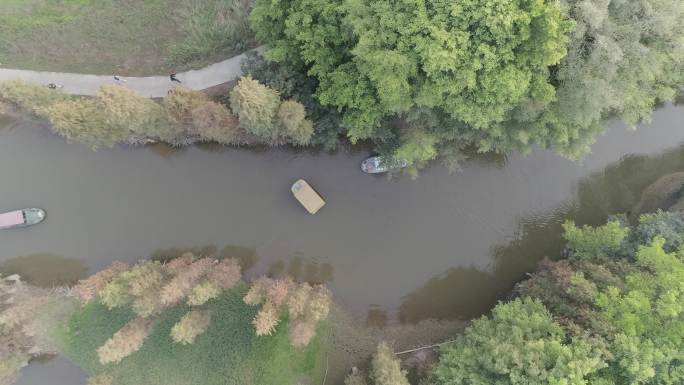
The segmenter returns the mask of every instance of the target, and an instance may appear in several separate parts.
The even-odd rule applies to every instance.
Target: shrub
[[[190,344],[194,342],[197,336],[205,332],[211,321],[210,313],[207,311],[194,310],[189,312],[181,318],[179,322],[175,324],[171,330],[171,336],[174,342],[183,344],[184,345]]]
[[[131,321],[113,335],[104,345],[97,349],[99,360],[101,364],[114,363],[118,363],[124,358],[137,351],[142,345],[145,340],[152,330],[153,321],[138,317]]]

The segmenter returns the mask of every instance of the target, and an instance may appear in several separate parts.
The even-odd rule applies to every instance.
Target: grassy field
[[[153,333],[147,338],[141,349],[117,364],[101,365],[97,358],[96,349],[133,317],[132,311],[126,309],[110,311],[98,303],[91,303],[75,313],[67,327],[58,330],[56,339],[67,357],[92,374],[106,373],[114,377],[114,385],[272,385],[295,384],[320,384],[325,370],[322,332],[304,350],[290,347],[287,334],[287,322],[281,323],[273,336],[256,337],[251,324],[257,308],[243,304],[242,297],[246,291],[244,285],[230,291],[205,305],[212,311],[211,326],[191,345],[174,344],[169,335],[171,328],[189,308],[185,305],[176,306],[162,313],[155,325]]]
[[[140,75],[160,74],[200,67],[211,62],[222,60],[255,45],[246,20],[253,0],[0,0],[0,67],[103,74]]]

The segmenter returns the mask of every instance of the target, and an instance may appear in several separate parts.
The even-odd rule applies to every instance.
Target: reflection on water
[[[51,287],[67,285],[71,285],[88,275],[88,269],[86,263],[82,260],[71,258],[67,258],[47,253],[40,253],[23,256],[20,256],[8,259],[0,265],[0,275],[6,276],[14,274],[19,274],[25,282],[42,287]]]
[[[279,260],[270,264],[267,271],[267,275],[274,277],[290,277],[299,282],[307,282],[311,284],[320,284],[332,282],[334,277],[334,269],[332,265],[328,263],[322,263],[316,259],[308,259],[300,255],[296,255],[286,260]]]
[[[561,224],[566,220],[572,220],[579,224],[600,225],[611,215],[629,212],[639,202],[644,189],[663,176],[684,170],[684,145],[657,155],[629,155],[599,172],[594,173],[580,180],[576,187],[575,198],[560,205],[555,209],[522,217],[518,221],[517,237],[505,244],[497,245],[492,248],[493,262],[489,269],[481,269],[473,267],[454,267],[431,279],[422,287],[404,296],[398,315],[401,321],[412,322],[434,317],[445,319],[460,318],[467,319],[486,313],[495,303],[509,292],[515,283],[534,270],[537,263],[544,257],[557,258],[561,253],[563,245]]]
[[[243,272],[252,268],[258,260],[258,256],[255,248],[246,247],[235,245],[227,245],[219,252],[217,245],[204,245],[206,246],[182,247],[158,249],[153,252],[150,257],[153,260],[164,262],[181,256],[186,253],[191,253],[199,257],[231,258],[235,258],[240,265]]]
[[[0,124],[13,130],[0,129],[0,179],[11,183],[0,183],[0,210],[37,206],[48,210],[50,221],[20,231],[0,232],[0,264],[18,255],[24,256],[43,251],[85,260],[91,272],[103,268],[115,260],[131,262],[147,256],[167,258],[187,250],[187,245],[213,245],[194,249],[199,254],[238,257],[251,274],[292,274],[303,280],[329,283],[337,300],[361,319],[414,322],[429,317],[466,318],[483,313],[543,256],[557,256],[560,246],[560,224],[567,216],[581,223],[600,223],[610,214],[631,209],[644,187],[666,173],[681,170],[682,149],[671,149],[684,139],[684,107],[665,106],[654,115],[652,126],[642,126],[635,132],[617,124],[593,146],[593,153],[580,163],[572,162],[545,151],[536,150],[529,155],[471,157],[460,173],[450,174],[438,164],[423,171],[418,179],[371,177],[358,170],[368,151],[343,149],[333,154],[306,151],[225,149],[208,151],[192,146],[163,157],[145,148],[118,148],[93,151],[82,145],[70,144],[29,121],[7,120]],[[303,177],[326,197],[327,206],[314,216],[308,215],[290,193],[290,184]]]

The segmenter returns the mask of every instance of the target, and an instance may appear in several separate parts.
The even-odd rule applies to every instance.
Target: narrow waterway
[[[360,317],[381,312],[393,321],[413,322],[426,318],[469,318],[485,312],[543,257],[557,255],[560,248],[559,225],[568,217],[583,223],[600,223],[607,215],[631,209],[644,187],[667,173],[684,170],[684,107],[666,106],[655,112],[652,123],[633,131],[615,123],[593,146],[593,153],[577,164],[540,149],[527,156],[487,157],[465,162],[461,173],[450,174],[438,164],[423,171],[418,179],[374,177],[362,173],[358,167],[366,153],[342,151],[333,154],[281,151],[221,150],[195,147],[171,152],[147,148],[121,148],[92,151],[81,145],[67,143],[34,122],[6,117],[0,119],[0,212],[22,207],[42,207],[49,213],[46,221],[37,227],[0,233],[0,272],[21,272],[31,280],[47,285],[72,281],[117,259],[131,261],[161,253],[160,249],[200,247],[255,262],[250,272],[289,272],[306,279],[329,282],[338,301]],[[289,185],[298,178],[305,178],[327,199],[327,205],[312,217],[290,196]]]

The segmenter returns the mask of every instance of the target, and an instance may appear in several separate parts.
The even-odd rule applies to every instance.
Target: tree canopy
[[[357,0],[334,1],[326,0],[284,0],[280,1],[258,1],[252,14],[252,24],[260,39],[270,44],[269,58],[276,60],[291,60],[304,63],[319,82],[318,97],[322,103],[342,108],[351,140],[377,137],[383,118],[389,114],[406,112],[414,107],[440,108],[451,116],[495,137],[500,134],[492,130],[515,105],[532,101],[545,104],[553,99],[554,91],[549,81],[548,66],[557,64],[566,52],[566,33],[571,30],[572,23],[563,17],[560,5],[553,1],[472,0],[457,2],[416,0],[384,2]]]
[[[415,165],[440,155],[458,159],[456,151],[473,144],[479,151],[529,151],[535,144],[575,159],[587,153],[595,135],[604,129],[606,118],[620,117],[631,125],[648,119],[657,102],[672,100],[684,80],[684,3],[678,0],[613,1],[605,0],[466,0],[455,2],[436,0],[396,0],[385,2],[370,0],[257,0],[250,21],[260,41],[268,43],[267,59],[310,76],[317,101],[340,111],[346,134],[352,141],[372,139],[378,151],[394,156],[405,156]],[[281,74],[262,78],[277,78],[273,88],[292,86]]]

